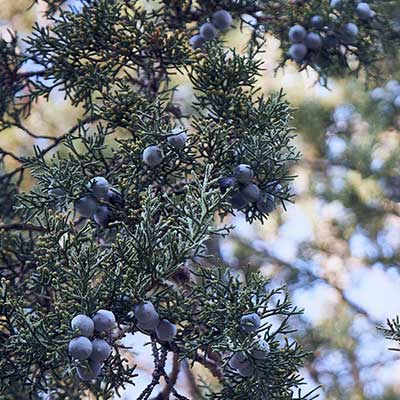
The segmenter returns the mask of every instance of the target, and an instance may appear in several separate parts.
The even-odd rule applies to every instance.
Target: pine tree
[[[215,2],[164,1],[147,8],[137,1],[86,0],[81,10],[62,8],[64,1],[48,1],[47,26],[36,24],[21,53],[17,35],[0,42],[1,98],[0,129],[16,127],[31,136],[51,141],[48,147],[35,147],[33,156],[26,157],[1,150],[2,161],[11,157],[19,166],[1,174],[0,250],[2,267],[1,296],[0,385],[4,398],[43,398],[82,398],[85,392],[104,399],[117,395],[127,383],[134,383],[137,374],[121,341],[127,333],[146,333],[154,360],[153,380],[138,398],[151,399],[158,384],[165,382],[159,398],[186,398],[175,389],[178,372],[184,365],[203,365],[218,382],[215,386],[206,381],[192,389],[196,398],[225,399],[312,399],[315,393],[301,393],[302,379],[298,372],[307,354],[293,338],[291,321],[300,313],[290,301],[285,288],[272,288],[260,273],[249,272],[244,283],[216,262],[209,263],[208,242],[230,234],[231,228],[224,217],[241,212],[249,223],[257,220],[265,223],[269,214],[293,198],[289,188],[292,166],[300,157],[293,143],[294,132],[290,124],[292,109],[281,92],[268,96],[261,94],[256,81],[262,73],[261,57],[266,29],[281,40],[284,55],[281,67],[292,57],[301,69],[313,68],[324,85],[333,76],[364,72],[370,80],[386,68],[380,59],[394,57],[399,38],[389,18],[392,2],[370,2],[369,12],[354,1],[334,6],[325,1],[240,1],[224,3],[223,7]],[[55,138],[32,132],[23,124],[35,102],[52,97],[57,91],[83,112],[76,124]],[[188,78],[196,96],[189,114],[182,111],[176,101],[176,75]],[[231,26],[251,27],[252,34],[244,50],[228,49],[222,39]],[[22,194],[21,185],[27,172],[37,180],[32,191]],[[173,354],[173,372],[169,375],[166,371],[167,354]],[[35,65],[34,72],[21,70],[28,63]],[[318,15],[323,25],[315,22]]]

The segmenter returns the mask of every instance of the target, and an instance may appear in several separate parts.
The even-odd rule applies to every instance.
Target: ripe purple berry
[[[248,362],[248,360],[246,356],[243,352],[235,352],[230,359],[228,363],[230,367],[234,369],[238,369],[244,364]]]
[[[66,194],[66,192],[64,188],[60,187],[55,187],[55,185],[53,182],[49,187],[48,191],[48,195],[52,197],[57,198],[64,197]]]
[[[372,17],[373,16],[373,12],[370,7],[368,3],[364,2],[362,2],[357,5],[356,12],[359,18],[365,20],[366,20]]]
[[[154,331],[158,325],[160,321],[159,318],[158,318],[144,322],[137,321],[139,322],[137,324],[138,328],[148,331]]]
[[[162,154],[160,149],[158,146],[152,145],[153,146],[149,146],[144,150],[143,155],[143,159],[144,163],[150,167],[155,167],[159,165],[162,161]]]
[[[229,189],[235,186],[236,184],[236,179],[233,177],[223,177],[219,180],[220,188],[220,189],[223,194]]]
[[[155,330],[157,336],[159,340],[164,341],[172,341],[175,336],[177,332],[177,330],[176,325],[171,323],[171,322],[166,319],[162,319],[159,323]]]
[[[240,192],[242,196],[246,202],[251,203],[256,202],[260,197],[260,191],[257,185],[251,183],[251,184],[246,185]]]
[[[107,196],[108,202],[114,206],[123,207],[124,203],[124,201],[123,197],[120,192],[113,188],[112,188],[108,190]]]
[[[94,324],[93,320],[89,317],[85,315],[81,314],[79,314],[74,317],[71,321],[71,326],[73,330],[77,330],[79,334],[79,335],[87,337],[92,337],[94,332]]]
[[[98,332],[110,332],[114,326],[115,322],[116,322],[114,314],[110,311],[102,309],[98,311],[97,312],[92,318],[95,326],[95,330]]]
[[[318,15],[316,15],[311,18],[311,24],[314,28],[321,29],[324,25],[324,21],[322,17]]]
[[[260,340],[257,344],[256,348],[251,352],[251,353],[253,357],[254,358],[258,360],[262,360],[267,358],[270,352],[270,347],[268,343],[264,340]]]
[[[389,80],[385,86],[388,91],[395,94],[400,94],[400,83],[396,80]]]
[[[90,357],[91,360],[95,361],[102,362],[108,358],[111,353],[111,346],[103,339],[94,339],[92,343],[93,348]]]
[[[138,322],[138,327],[145,330],[154,330],[158,326],[159,322],[159,315],[155,309],[154,305],[150,302],[144,302],[146,303],[139,304],[134,307],[134,315]]]
[[[342,5],[342,0],[331,0],[330,5],[331,8],[334,9],[339,9],[341,8],[343,4]]]
[[[254,175],[254,173],[252,169],[249,165],[245,164],[241,164],[236,167],[236,168],[234,172],[234,176],[238,182],[243,183],[250,183]]]
[[[233,209],[239,210],[247,206],[247,202],[240,191],[236,192],[235,192],[231,195],[230,202]]]
[[[105,226],[108,224],[110,217],[110,212],[108,207],[106,206],[100,205],[102,206],[98,206],[95,213],[94,213],[93,217],[97,225],[98,224],[100,226]]]
[[[248,377],[252,376],[254,372],[254,368],[250,362],[251,361],[248,361],[245,363],[239,368],[238,369],[239,374],[243,377]]]
[[[92,352],[92,343],[87,337],[83,336],[80,336],[73,339],[69,342],[68,350],[72,358],[80,360],[80,361],[87,360],[90,356]]]
[[[248,333],[256,331],[261,325],[261,321],[259,316],[255,313],[253,313],[242,316],[240,320],[240,327],[244,332]]]
[[[194,50],[203,48],[206,42],[206,41],[205,37],[199,34],[197,35],[195,35],[190,38],[189,43]]]
[[[97,378],[101,371],[101,367],[102,365],[99,361],[89,360],[88,364],[83,366],[78,366],[77,371],[77,373],[80,379],[84,381],[91,381]]]
[[[378,101],[384,99],[386,93],[384,88],[380,87],[377,87],[370,92],[370,96],[373,100]]]
[[[224,30],[229,28],[231,26],[232,22],[232,17],[230,13],[228,11],[224,10],[220,10],[213,13],[212,18],[212,22],[215,27],[220,30]]]
[[[300,63],[301,63],[307,54],[308,51],[306,46],[304,44],[300,43],[296,43],[296,44],[291,45],[289,49],[289,55],[295,62]]]
[[[260,211],[267,214],[273,211],[276,207],[275,201],[275,197],[273,195],[266,193],[257,201],[256,205],[259,210]]]
[[[344,27],[343,33],[343,37],[345,41],[350,42],[354,40],[357,36],[359,32],[358,26],[353,23],[347,23]]]
[[[400,95],[396,97],[393,104],[394,104],[394,105],[396,109],[400,109]]]
[[[295,25],[291,27],[289,31],[289,40],[293,43],[299,43],[303,42],[306,36],[306,31],[304,27],[300,25]]]
[[[75,204],[75,208],[78,213],[83,216],[87,218],[91,218],[96,210],[97,208],[97,202],[95,198],[91,196],[84,196],[76,201]]]
[[[182,150],[185,147],[187,139],[187,135],[185,131],[184,132],[182,128],[174,128],[172,131],[173,134],[167,138],[167,142],[173,147],[178,150]]]
[[[95,177],[90,180],[88,185],[92,192],[92,194],[97,200],[106,198],[109,188],[109,183],[106,178],[99,176],[100,177]]]
[[[320,36],[320,35],[317,34],[312,32],[310,33],[308,33],[305,40],[305,43],[308,48],[308,49],[316,51],[320,50],[322,46],[322,40]]]
[[[136,319],[140,322],[147,322],[156,319],[158,319],[159,316],[154,306],[151,302],[147,301],[147,302],[140,304],[134,306],[134,315]]]
[[[200,26],[200,33],[207,41],[215,39],[215,38],[217,35],[217,31],[214,25],[208,22],[206,22]]]

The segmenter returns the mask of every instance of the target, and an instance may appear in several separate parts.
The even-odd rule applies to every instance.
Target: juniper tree
[[[370,2],[372,12],[359,14],[355,0],[338,9],[327,2],[278,2],[244,1],[224,3],[223,8],[214,2],[161,2],[148,8],[135,1],[86,0],[81,10],[62,8],[64,1],[48,1],[48,26],[36,25],[21,48],[17,36],[1,41],[1,130],[15,127],[36,138],[51,141],[47,147],[35,147],[33,156],[25,157],[1,149],[2,161],[9,157],[21,165],[1,174],[1,254],[2,258],[0,371],[2,392],[6,398],[40,398],[47,393],[53,398],[80,398],[86,393],[109,399],[138,377],[135,366],[128,362],[128,351],[121,342],[126,333],[145,333],[155,361],[152,380],[138,399],[153,398],[157,384],[165,384],[159,398],[186,398],[177,392],[176,379],[181,364],[204,365],[219,383],[192,387],[193,398],[234,399],[311,399],[315,394],[300,392],[302,380],[298,372],[306,353],[293,339],[290,321],[300,312],[291,303],[284,288],[272,288],[260,273],[249,272],[244,283],[217,265],[205,265],[208,241],[230,234],[231,226],[226,222],[217,225],[213,222],[234,213],[242,213],[248,222],[266,221],[269,213],[293,199],[288,184],[293,177],[289,169],[300,157],[292,142],[295,133],[289,124],[292,110],[281,92],[266,97],[257,86],[257,79],[262,73],[261,57],[266,29],[281,39],[284,54],[292,54],[302,70],[308,66],[316,70],[324,83],[329,76],[364,70],[372,76],[380,66],[379,58],[393,55],[398,37],[386,17],[392,3]],[[48,99],[58,91],[83,113],[72,127],[56,138],[29,131],[24,122],[37,100]],[[176,74],[187,76],[196,95],[191,115],[184,114],[175,102]],[[223,45],[224,34],[233,26],[251,26],[252,32],[243,52]],[[20,193],[21,182],[28,170],[37,181],[31,192]],[[300,39],[288,33],[294,24],[304,28]],[[167,354],[173,353],[173,370],[170,376],[166,371]],[[303,45],[302,57],[294,57],[289,46]],[[153,307],[148,317],[137,311],[150,303]],[[36,65],[34,72],[21,70],[28,62]],[[359,32],[347,24],[357,22]]]

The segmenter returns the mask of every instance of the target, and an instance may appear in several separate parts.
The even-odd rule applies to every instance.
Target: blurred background
[[[396,65],[390,66],[393,73],[367,89],[362,78],[349,77],[340,81],[330,80],[328,89],[320,86],[314,73],[310,71],[298,72],[295,65],[291,64],[276,72],[280,53],[278,41],[269,36],[264,55],[264,72],[258,81],[264,92],[272,92],[282,88],[295,108],[293,124],[298,130],[296,144],[303,155],[301,161],[292,168],[296,177],[291,186],[296,195],[295,204],[288,204],[286,212],[281,206],[265,224],[248,224],[239,216],[231,218],[237,228],[229,238],[210,243],[210,250],[224,264],[240,275],[247,269],[258,270],[271,278],[272,286],[286,284],[295,305],[304,309],[304,314],[295,321],[298,331],[295,336],[311,354],[302,373],[310,389],[320,384],[320,399],[400,399],[400,354],[388,349],[393,346],[377,328],[400,313],[400,251],[400,131],[400,108],[396,108],[394,100],[400,93],[400,86],[395,80],[400,74]],[[82,112],[65,101],[62,94],[56,92],[48,101],[38,101],[25,123],[30,132],[56,136],[71,127]],[[30,8],[32,0],[2,0],[0,10],[0,35],[7,40],[11,32],[18,31],[21,51],[25,48],[23,38],[28,35],[35,20],[42,25],[48,23],[43,15],[46,5],[40,2]],[[22,155],[32,154],[32,145],[48,146],[46,139],[35,140],[24,131],[13,128],[0,132],[0,148]],[[152,365],[141,345],[145,340],[139,333],[125,339],[136,351],[132,356],[137,363],[140,375],[136,387],[128,388],[123,398],[133,399],[146,384]],[[188,114],[194,94],[184,77],[177,77],[178,89],[173,100]],[[226,38],[227,45],[242,49],[250,32],[249,28],[240,29],[239,22]],[[18,165],[10,156],[0,169],[10,170]],[[22,189],[27,190],[34,182],[26,175]],[[68,2],[79,11],[80,1]],[[25,65],[26,71],[32,70],[35,65]],[[152,7],[151,2],[145,2],[144,7]]]

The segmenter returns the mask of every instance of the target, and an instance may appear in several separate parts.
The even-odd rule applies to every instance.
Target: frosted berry
[[[215,12],[212,16],[212,22],[215,27],[220,30],[224,30],[229,28],[232,24],[232,17],[230,13],[228,11],[224,10],[220,10]]]
[[[90,356],[92,352],[92,343],[87,337],[83,336],[80,336],[73,339],[69,342],[68,350],[72,358],[80,360],[80,361],[87,360]]]
[[[103,199],[107,197],[107,195],[109,188],[109,183],[106,178],[100,176],[92,178],[89,182],[89,189],[91,189],[93,196],[97,199]]]
[[[256,331],[261,325],[261,321],[259,316],[255,313],[253,313],[242,316],[240,320],[240,327],[244,332],[248,333]]]
[[[158,317],[144,322],[142,322],[138,321],[137,326],[141,329],[148,331],[154,331],[158,325],[160,321]]]
[[[161,163],[162,161],[162,154],[160,149],[158,146],[152,145],[153,146],[149,146],[144,150],[143,155],[143,159],[144,163],[151,167],[155,167]]]
[[[151,302],[148,301],[141,304],[135,305],[134,308],[134,315],[136,319],[140,322],[146,322],[152,320],[153,320],[159,317],[157,312],[154,306]]]
[[[234,192],[230,198],[230,202],[233,209],[239,210],[247,206],[247,202],[240,191],[236,192]]]
[[[235,186],[236,184],[236,179],[233,177],[222,177],[219,181],[220,189],[222,193],[224,193],[229,189]]]
[[[110,311],[102,309],[101,309],[94,315],[92,319],[93,319],[95,327],[96,332],[107,332],[111,331],[114,326],[115,322],[116,322],[114,314]]]
[[[101,205],[102,206],[98,206],[95,213],[94,213],[93,217],[96,223],[97,224],[101,226],[106,226],[108,223],[110,219],[110,212],[108,207],[107,206]]]
[[[175,336],[177,332],[177,330],[176,325],[171,323],[171,322],[166,319],[162,319],[159,323],[155,330],[157,336],[159,340],[164,341],[171,341]]]
[[[200,33],[207,41],[215,39],[215,38],[217,35],[217,31],[214,25],[208,22],[206,22],[200,26]]]
[[[320,29],[324,26],[324,22],[323,18],[319,15],[316,15],[311,18],[311,25],[315,28]]]
[[[400,95],[396,97],[393,104],[394,104],[394,106],[398,109],[400,109]]]
[[[206,42],[206,41],[205,37],[199,34],[197,35],[195,35],[190,38],[189,43],[194,50],[203,48]]]
[[[91,196],[84,196],[76,201],[75,204],[75,208],[78,213],[83,216],[89,218],[91,218],[95,212],[97,208],[97,202],[95,198]]]
[[[384,88],[380,87],[378,87],[374,89],[370,92],[370,97],[374,100],[376,101],[381,100],[384,98],[386,93]]]
[[[305,43],[308,48],[308,49],[316,51],[320,50],[322,46],[322,40],[320,36],[316,33],[310,32],[312,33],[308,33],[305,40]]]
[[[66,192],[64,188],[60,187],[56,187],[56,186],[53,182],[49,187],[48,191],[48,195],[52,197],[58,198],[63,197],[66,195]]]
[[[138,322],[138,327],[145,330],[151,330],[151,331],[155,330],[158,325],[160,321],[159,315],[155,309],[154,305],[150,302],[144,302],[146,303],[139,304],[134,307],[134,315]]]
[[[389,80],[385,86],[388,91],[392,93],[399,94],[400,94],[400,83],[396,80]]]
[[[243,352],[235,352],[230,359],[228,363],[231,368],[235,369],[239,369],[243,364],[248,362],[248,360],[246,356]]]
[[[300,43],[296,43],[296,44],[291,45],[289,49],[289,55],[295,62],[300,63],[301,63],[306,56],[308,51],[306,46],[304,44]]]
[[[182,128],[175,128],[172,132],[173,134],[167,138],[167,142],[176,149],[179,150],[183,149],[185,147],[187,139],[187,135],[185,131],[184,132]]]
[[[110,188],[107,194],[107,199],[109,203],[115,206],[122,207],[123,207],[124,203],[124,200],[122,195],[120,192],[113,188]]]
[[[79,314],[74,317],[71,321],[71,328],[78,331],[79,335],[87,337],[92,337],[94,332],[94,324],[93,320],[89,317],[85,315],[81,314]]]
[[[365,20],[366,20],[372,17],[373,16],[373,12],[370,7],[368,3],[364,2],[362,2],[357,5],[356,12],[359,18]]]
[[[256,346],[256,347],[251,353],[253,357],[254,358],[258,360],[262,360],[267,358],[270,352],[270,347],[268,343],[264,340],[259,340]]]
[[[251,203],[256,202],[260,197],[260,191],[257,185],[251,183],[251,184],[246,185],[240,192],[242,196],[246,202]]]
[[[250,183],[254,175],[254,173],[252,169],[249,165],[245,164],[241,164],[236,167],[236,168],[234,172],[234,176],[238,182],[243,183]]]
[[[291,27],[289,31],[289,40],[293,43],[299,43],[303,42],[306,37],[306,31],[304,27],[300,25],[295,25]]]
[[[348,23],[344,26],[343,35],[343,36],[346,41],[350,41],[354,40],[357,36],[359,32],[359,30],[356,24],[352,23]]]
[[[323,45],[327,48],[335,48],[338,44],[338,39],[335,33],[330,31],[327,34],[323,41]]]
[[[92,343],[93,348],[90,357],[91,360],[101,362],[107,359],[111,353],[111,346],[103,339],[94,339]]]
[[[86,381],[91,381],[97,378],[100,374],[102,365],[101,362],[90,360],[87,364],[87,365],[78,366],[77,371],[78,376],[81,380]]]
[[[239,373],[242,377],[248,377],[252,376],[254,372],[254,368],[250,362],[250,361],[245,362],[240,368],[237,369]]]
[[[271,213],[276,207],[275,201],[275,197],[273,195],[266,193],[257,201],[256,205],[259,210],[263,213]]]
[[[330,5],[331,8],[334,9],[340,9],[343,5],[343,1],[341,0],[331,0]]]

